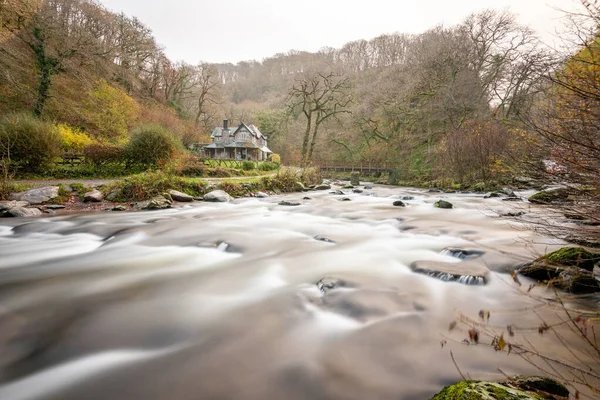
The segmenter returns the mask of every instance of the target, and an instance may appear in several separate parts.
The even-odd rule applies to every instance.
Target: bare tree
[[[289,112],[300,112],[306,120],[302,144],[302,164],[304,165],[310,162],[316,145],[320,126],[329,119],[343,113],[350,113],[349,106],[353,101],[350,82],[348,78],[340,74],[333,72],[326,74],[315,72],[305,74],[297,79],[289,92],[288,105]]]
[[[196,113],[195,122],[197,127],[202,123],[206,131],[210,129],[209,123],[210,123],[213,111],[211,110],[211,106],[218,104],[220,100],[220,93],[221,81],[217,70],[212,64],[203,63],[197,66],[197,74],[195,90],[196,104]]]

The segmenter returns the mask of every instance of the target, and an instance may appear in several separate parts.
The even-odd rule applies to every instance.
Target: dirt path
[[[59,179],[37,180],[17,180],[12,182],[19,184],[24,184],[36,186],[49,186],[61,184],[69,185],[75,183],[80,183],[86,186],[100,186],[121,180],[123,178],[115,178],[113,179]],[[198,178],[198,179],[209,182],[220,182],[228,180],[239,180],[257,178],[274,176],[278,173],[272,173],[254,177],[250,176],[245,176],[222,178]]]

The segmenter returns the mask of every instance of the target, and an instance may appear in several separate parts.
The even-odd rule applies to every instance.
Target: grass
[[[164,193],[172,189],[180,191],[196,197],[206,194],[209,190],[209,183],[199,178],[187,178],[158,171],[160,172],[148,172],[130,176],[118,181],[103,186],[102,190],[105,195],[115,190],[119,192],[114,201],[125,202],[147,200]],[[311,169],[299,170],[283,168],[276,176],[251,177],[233,180],[224,180],[214,185],[219,189],[238,197],[259,191],[268,190],[278,192],[295,192],[297,187],[297,182],[301,182],[306,186],[322,183],[318,170]]]
[[[11,193],[16,193],[24,191],[31,189],[34,185],[29,184],[13,183],[9,181],[0,181],[0,200],[9,200]]]

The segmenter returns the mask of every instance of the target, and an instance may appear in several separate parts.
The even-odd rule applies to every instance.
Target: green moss
[[[547,262],[558,265],[567,266],[575,266],[591,271],[593,270],[595,262],[600,261],[600,255],[592,253],[589,251],[581,247],[565,247],[541,257],[535,261],[543,262]]]
[[[569,194],[566,189],[554,189],[556,190],[545,191],[541,191],[529,197],[529,201],[533,203],[542,204],[547,204],[559,202],[565,202],[570,201]]]
[[[47,204],[62,204],[66,203],[69,199],[71,195],[71,192],[67,190],[63,184],[59,184],[58,187],[59,188],[58,192],[58,196],[44,203]]]
[[[162,194],[171,189],[177,190],[193,196],[199,196],[206,193],[206,182],[197,179],[189,178],[184,178],[160,172],[153,172],[140,174],[128,177],[120,181],[112,183],[103,187],[103,192],[106,194],[116,189],[119,191],[119,195],[114,200],[119,202],[140,201],[146,200]]]
[[[464,381],[446,387],[439,393],[434,396],[431,400],[538,400],[543,398],[538,395],[507,386],[501,383],[472,381]]]
[[[434,207],[438,208],[447,209],[452,209],[453,207],[452,203],[448,202],[444,200],[438,200],[434,205]]]
[[[73,191],[77,193],[80,198],[83,198],[86,192],[89,191],[83,184],[79,183],[73,183],[69,185]]]

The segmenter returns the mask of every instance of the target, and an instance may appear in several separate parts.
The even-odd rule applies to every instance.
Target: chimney
[[[223,121],[223,129],[226,130],[227,130],[229,126],[228,124],[228,120],[226,119],[224,120]]]

